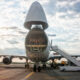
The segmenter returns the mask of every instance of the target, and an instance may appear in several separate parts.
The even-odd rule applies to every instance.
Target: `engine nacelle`
[[[7,65],[8,65],[12,63],[12,58],[10,57],[4,57],[3,59],[3,63]]]

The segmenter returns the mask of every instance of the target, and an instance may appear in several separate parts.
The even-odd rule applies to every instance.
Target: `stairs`
[[[75,59],[72,57],[67,53],[60,49],[56,46],[52,46],[52,48],[51,46],[52,50],[58,53],[63,56],[67,59],[73,63],[77,66],[80,66],[80,62],[79,62]]]

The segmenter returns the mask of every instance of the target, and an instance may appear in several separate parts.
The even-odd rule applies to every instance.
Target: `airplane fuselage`
[[[26,53],[29,59],[35,62],[41,62],[39,61],[43,62],[47,61],[49,54],[49,45],[48,47],[49,43],[48,45],[48,39],[46,34],[43,29],[39,28],[38,27],[38,26],[30,30],[27,36],[26,37],[25,41]]]
[[[26,35],[25,44],[27,57],[32,61],[35,62],[33,70],[36,71],[36,65],[39,72],[40,72],[40,67],[39,62],[46,62],[48,60],[49,52],[49,48],[48,39],[46,35],[44,30],[48,28],[48,25],[46,17],[43,9],[41,5],[36,0],[31,6],[29,10],[24,23],[24,27],[30,30],[29,31],[29,32],[27,36]],[[38,67],[36,64],[38,63]]]

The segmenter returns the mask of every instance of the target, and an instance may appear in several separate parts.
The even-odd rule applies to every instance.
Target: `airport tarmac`
[[[32,72],[31,70],[27,70],[27,68],[25,71],[24,64],[12,64],[10,65],[0,65],[0,80],[80,80],[80,72],[61,72],[58,70],[51,69],[43,70],[40,72]]]

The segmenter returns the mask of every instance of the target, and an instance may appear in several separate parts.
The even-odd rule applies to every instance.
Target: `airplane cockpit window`
[[[39,25],[32,25],[31,29],[36,28],[44,29],[43,28],[41,24],[37,24]]]

